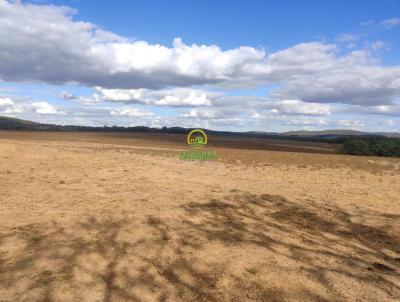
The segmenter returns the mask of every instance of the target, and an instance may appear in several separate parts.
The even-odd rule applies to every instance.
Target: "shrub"
[[[382,138],[376,139],[350,139],[346,140],[343,144],[342,153],[354,155],[371,155],[393,157],[400,157],[400,139],[392,138]]]
[[[357,155],[370,155],[369,145],[366,141],[362,140],[355,139],[351,139],[344,142],[342,150],[342,152],[346,154]]]

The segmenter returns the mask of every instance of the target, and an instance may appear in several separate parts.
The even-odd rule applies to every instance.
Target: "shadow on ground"
[[[400,299],[400,238],[392,230],[391,225],[400,219],[399,215],[389,215],[378,217],[387,224],[377,227],[355,222],[360,220],[356,213],[350,214],[327,205],[322,207],[312,202],[296,203],[279,196],[265,194],[257,195],[235,191],[225,198],[183,204],[176,217],[147,217],[140,221],[134,221],[126,216],[118,217],[111,213],[106,213],[69,226],[56,222],[22,226],[0,234],[0,298],[6,301],[266,301],[345,301],[358,296],[364,301]],[[354,286],[346,289],[341,288],[342,284]],[[366,289],[365,296],[360,291]]]

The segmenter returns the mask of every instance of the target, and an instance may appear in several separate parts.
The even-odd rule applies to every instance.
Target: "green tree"
[[[357,155],[371,155],[371,152],[370,152],[368,143],[366,141],[355,139],[352,139],[345,141],[343,145],[342,152],[346,154]]]

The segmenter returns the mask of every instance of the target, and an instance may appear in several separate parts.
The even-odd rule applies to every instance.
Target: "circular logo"
[[[199,148],[204,147],[207,143],[207,138],[208,140],[206,133],[202,130],[198,129],[194,129],[188,134],[187,138],[187,142],[189,146]]]

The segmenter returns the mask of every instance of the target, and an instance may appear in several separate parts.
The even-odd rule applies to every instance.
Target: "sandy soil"
[[[179,161],[179,150],[185,150],[184,143],[148,140],[136,137],[123,138],[111,135],[60,133],[0,133],[0,301],[400,301],[400,160],[395,159],[255,150],[215,147],[219,160],[208,163]]]

